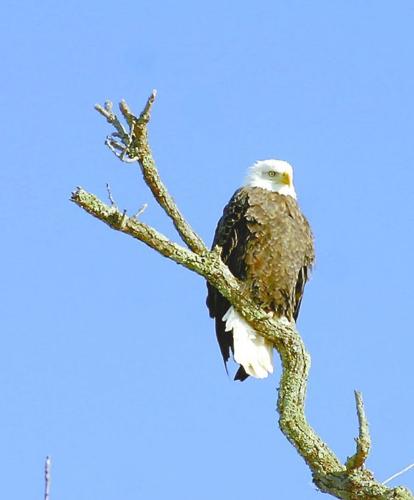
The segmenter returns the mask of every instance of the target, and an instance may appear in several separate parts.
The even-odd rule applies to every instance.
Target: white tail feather
[[[247,374],[257,378],[266,378],[269,374],[273,373],[273,346],[261,336],[257,334],[254,330],[237,312],[233,307],[230,307],[221,320],[226,322],[226,331],[233,331],[234,349],[234,358],[236,362],[243,366]]]

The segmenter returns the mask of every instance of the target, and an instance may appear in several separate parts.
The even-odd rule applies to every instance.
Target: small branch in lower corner
[[[51,474],[51,460],[50,456],[47,456],[45,461],[44,476],[45,485],[44,492],[44,500],[50,500],[50,494]]]

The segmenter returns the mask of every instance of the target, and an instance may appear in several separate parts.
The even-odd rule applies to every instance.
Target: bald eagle
[[[309,225],[299,208],[293,183],[293,170],[290,164],[281,160],[270,159],[257,162],[249,168],[244,186],[237,190],[225,208],[216,228],[213,246],[219,245],[222,249],[221,258],[235,276],[245,284],[246,290],[258,306],[274,316],[289,322],[297,319],[305,286],[314,261],[313,236]],[[273,346],[256,332],[214,287],[208,284],[207,304],[210,316],[215,319],[216,336],[226,366],[231,354],[240,366],[234,379],[242,381],[249,376],[264,378],[273,372]]]

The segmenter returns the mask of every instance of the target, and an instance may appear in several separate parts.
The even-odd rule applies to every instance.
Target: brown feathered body
[[[235,193],[226,207],[216,229],[213,246],[218,245],[222,248],[222,258],[234,275],[245,283],[247,291],[258,305],[268,312],[272,312],[279,317],[286,317],[289,321],[297,319],[304,289],[314,260],[314,252],[313,239],[310,227],[294,198],[258,187],[243,187]],[[208,284],[207,304],[211,317],[215,318],[217,339],[225,362],[229,359],[230,353],[233,349],[233,339],[232,332],[226,331],[226,324],[223,318],[231,304],[213,287]],[[235,378],[243,381],[248,376],[241,365]]]

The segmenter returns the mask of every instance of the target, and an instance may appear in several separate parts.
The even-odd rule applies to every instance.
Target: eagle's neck
[[[276,192],[282,195],[289,196],[295,199],[297,198],[296,192],[293,184],[291,185],[281,184],[257,177],[251,177],[253,178],[248,178],[245,187],[258,187],[269,191]]]

